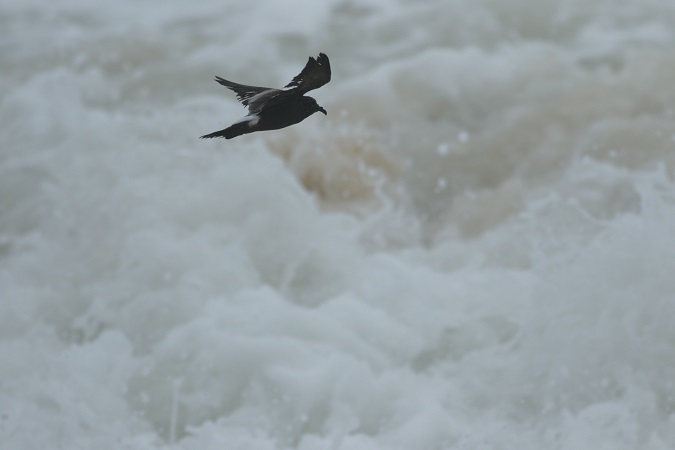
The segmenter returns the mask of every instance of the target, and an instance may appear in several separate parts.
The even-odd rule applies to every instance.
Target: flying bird
[[[329,82],[331,78],[331,72],[329,58],[323,52],[316,58],[310,57],[303,70],[281,89],[277,89],[244,85],[232,82],[216,76],[215,81],[235,92],[238,100],[248,108],[248,114],[227,128],[199,137],[204,138],[222,137],[229,139],[242,135],[258,131],[281,129],[300,122],[316,112],[321,112],[327,116],[326,110],[317,104],[315,99],[304,94],[311,90],[319,88]]]

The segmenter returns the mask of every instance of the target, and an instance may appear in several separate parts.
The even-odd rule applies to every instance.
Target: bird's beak
[[[319,107],[319,111],[323,113],[325,115],[327,115],[327,113],[325,109],[321,107]]]

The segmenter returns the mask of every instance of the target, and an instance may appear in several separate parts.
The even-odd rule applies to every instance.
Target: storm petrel
[[[232,82],[216,76],[215,81],[235,92],[238,100],[244,105],[248,107],[248,114],[227,128],[199,137],[204,138],[222,137],[229,139],[245,134],[259,131],[281,129],[300,122],[314,113],[319,111],[327,115],[326,110],[317,104],[316,99],[303,95],[308,91],[319,88],[331,80],[331,72],[329,58],[323,52],[316,58],[310,57],[304,69],[288,84],[283,89],[277,89],[244,85]]]

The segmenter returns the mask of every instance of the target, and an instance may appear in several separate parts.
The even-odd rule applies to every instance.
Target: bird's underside
[[[243,85],[216,76],[215,81],[235,92],[238,100],[248,108],[248,114],[227,128],[200,137],[203,138],[223,137],[229,139],[244,134],[260,131],[278,129],[298,123],[316,112],[326,112],[313,98],[303,95],[307,92],[322,86],[330,81],[331,75],[330,63],[328,57],[321,52],[317,58],[310,57],[304,69],[289,83],[282,89]]]

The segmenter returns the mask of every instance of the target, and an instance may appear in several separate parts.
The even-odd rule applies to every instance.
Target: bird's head
[[[318,104],[314,98],[307,96],[302,96],[302,102],[303,110],[307,116],[307,117],[311,115],[316,112],[321,112],[325,115],[327,115],[326,110]]]

